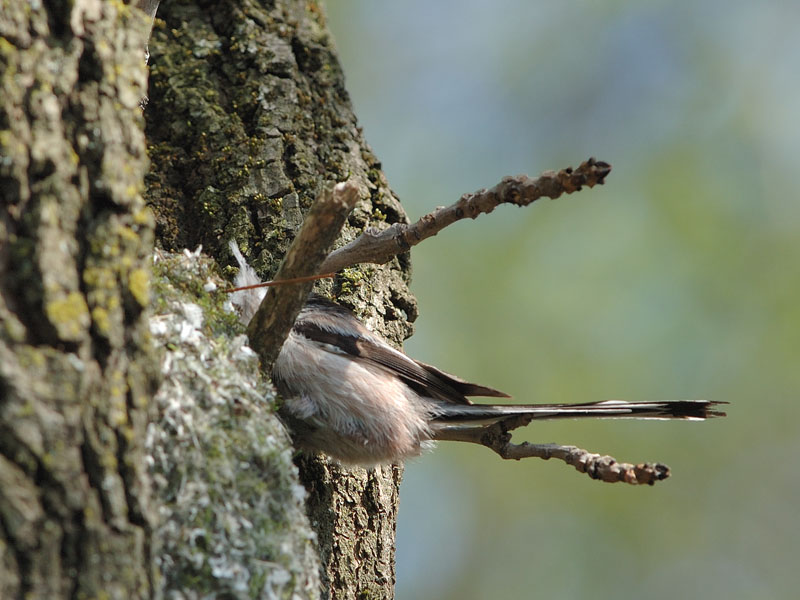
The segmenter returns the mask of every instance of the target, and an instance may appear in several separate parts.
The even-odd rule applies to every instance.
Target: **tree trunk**
[[[146,113],[151,162],[147,195],[156,215],[158,243],[171,250],[200,245],[222,265],[234,264],[226,246],[229,239],[237,239],[251,263],[265,279],[275,272],[306,211],[324,183],[355,177],[363,183],[362,198],[346,226],[342,242],[355,238],[366,226],[381,227],[407,219],[357,126],[322,12],[317,2],[292,1],[246,2],[171,2],[161,7],[151,43],[150,103]],[[394,582],[394,533],[400,468],[345,471],[318,459],[303,459],[300,463],[303,481],[309,492],[308,511],[319,540],[324,595],[334,598],[392,598]],[[353,308],[378,331],[398,345],[410,334],[410,323],[416,316],[416,305],[407,288],[410,266],[406,255],[384,266],[348,270],[326,289]]]
[[[0,589],[6,598],[56,598],[79,597],[148,598],[155,591],[150,555],[152,517],[143,448],[148,402],[155,389],[157,365],[147,332],[148,279],[153,226],[140,192],[147,161],[140,101],[145,92],[146,75],[143,60],[147,24],[142,14],[118,3],[77,0],[71,3],[3,2],[0,17],[0,193],[3,202],[0,211]]]
[[[263,278],[273,274],[323,183],[356,178],[363,196],[343,230],[342,244],[369,226],[380,228],[407,219],[357,126],[319,4],[301,1],[169,2],[160,8],[151,43],[150,102],[145,113],[151,167],[147,177],[140,99],[144,97],[144,37],[150,21],[122,3],[79,0],[64,6],[5,1],[0,19],[2,80],[0,124],[2,215],[0,225],[0,586],[5,597],[267,597],[392,598],[394,582],[394,534],[400,467],[346,471],[319,458],[299,458],[300,476],[288,458],[288,441],[268,405],[275,395],[261,382],[218,298],[207,292],[212,280],[221,285],[214,267],[198,255],[162,255],[156,263],[155,316],[148,321],[148,295],[153,233],[160,248],[177,252],[200,245],[227,272],[232,264],[226,241],[235,238]],[[407,288],[410,269],[407,254],[384,266],[349,269],[322,288],[355,309],[370,326],[398,345],[410,334],[417,307]],[[314,552],[296,491],[300,479],[308,491],[306,508],[318,540]],[[142,178],[155,223],[141,200]],[[155,396],[159,358],[164,380]],[[153,351],[148,323],[162,353]]]

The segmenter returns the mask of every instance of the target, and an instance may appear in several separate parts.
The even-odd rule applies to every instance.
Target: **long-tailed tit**
[[[723,414],[713,410],[714,402],[695,400],[640,402],[609,401],[580,404],[513,405],[507,404],[472,404],[468,396],[510,397],[495,389],[471,383],[410,358],[367,329],[349,310],[317,295],[312,295],[298,317],[273,366],[272,378],[284,401],[279,412],[291,428],[297,446],[308,452],[322,452],[343,463],[367,466],[398,461],[418,455],[438,439],[474,439],[469,433],[513,417],[536,419],[578,418],[684,419],[699,420]],[[247,285],[255,275],[235,248],[234,253],[241,264],[237,285]],[[239,296],[233,303],[247,303],[246,297]]]

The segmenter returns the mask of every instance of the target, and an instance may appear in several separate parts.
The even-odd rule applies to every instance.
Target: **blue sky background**
[[[525,598],[790,598],[796,593],[800,532],[800,398],[800,205],[796,184],[800,151],[800,3],[721,1],[628,2],[503,0],[423,1],[329,0],[327,10],[358,117],[395,190],[413,219],[474,189],[492,186],[504,175],[562,168],[594,155],[615,167],[605,186],[521,209],[507,206],[477,220],[459,223],[412,250],[414,282],[422,313],[406,349],[413,356],[470,379],[505,390],[522,402],[701,397],[730,401],[729,418],[705,423],[566,422],[539,424],[517,434],[517,439],[574,444],[628,461],[664,461],[673,468],[673,478],[646,490],[596,482],[555,461],[504,462],[484,448],[443,443],[436,451],[407,465],[398,528],[398,598],[484,599]]]

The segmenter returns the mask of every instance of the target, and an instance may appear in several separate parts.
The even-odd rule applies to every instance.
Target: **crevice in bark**
[[[9,592],[12,592],[14,587],[19,587],[16,596],[23,598],[31,591],[31,584],[30,580],[31,564],[30,554],[22,550],[19,544],[15,543],[8,546],[13,557],[14,563],[6,566],[6,570],[10,573],[14,573],[15,577],[15,582],[5,582]],[[13,540],[15,539],[1,511],[0,514],[0,536],[5,540]]]

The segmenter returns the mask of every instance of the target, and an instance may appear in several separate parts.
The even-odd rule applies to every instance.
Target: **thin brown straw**
[[[219,291],[226,293],[232,293],[234,292],[263,287],[267,287],[284,284],[305,282],[315,280],[334,277],[336,273],[329,273],[325,274],[322,274],[310,276],[278,280],[273,280],[251,285],[221,290]]]

